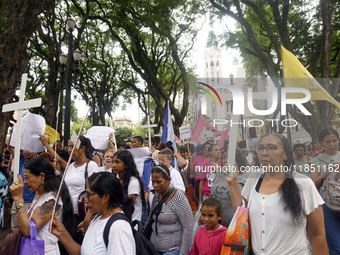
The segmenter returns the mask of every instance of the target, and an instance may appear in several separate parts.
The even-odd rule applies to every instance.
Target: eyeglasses
[[[273,144],[268,144],[267,146],[261,145],[257,145],[255,148],[257,153],[263,153],[265,149],[267,149],[265,150],[269,153],[272,153],[276,151],[279,147]]]
[[[169,159],[158,159],[159,162],[165,162]]]
[[[85,194],[85,196],[87,199],[96,194],[99,194],[95,192],[91,193],[86,191]]]

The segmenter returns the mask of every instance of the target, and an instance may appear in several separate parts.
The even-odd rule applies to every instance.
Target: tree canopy
[[[294,53],[315,78],[339,78],[340,72],[339,29],[339,1],[322,0],[318,1],[301,1],[277,0],[273,1],[259,0],[254,1],[246,0],[226,1],[210,0],[213,15],[230,17],[237,21],[237,28],[235,32],[230,31],[223,34],[223,44],[229,47],[239,48],[248,77],[265,77],[269,76],[277,87],[281,87],[282,83],[279,79],[282,75],[280,49],[281,44],[287,49]],[[334,106],[326,101],[307,102],[306,107],[313,115],[306,117],[296,109],[288,107],[289,112],[310,134],[315,141],[319,131],[322,127],[329,126],[329,122],[334,116]],[[335,98],[338,92],[339,82],[324,82],[323,87]]]

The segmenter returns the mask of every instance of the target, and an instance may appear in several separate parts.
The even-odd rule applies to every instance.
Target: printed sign
[[[180,135],[180,139],[183,140],[190,139],[191,137],[191,133],[190,124],[183,126],[179,128]]]

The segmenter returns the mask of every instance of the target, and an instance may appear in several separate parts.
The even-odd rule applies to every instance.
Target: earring
[[[42,184],[44,184],[44,181],[42,181]]]

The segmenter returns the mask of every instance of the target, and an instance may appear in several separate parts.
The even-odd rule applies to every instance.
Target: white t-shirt
[[[48,230],[51,220],[48,222],[39,229],[37,233],[37,240],[44,240],[44,254],[47,255],[58,255],[60,254],[58,244],[58,239],[55,235],[51,234]],[[34,212],[37,207],[41,207],[45,202],[52,200],[56,201],[56,192],[51,192],[44,193],[41,197],[37,199],[36,198],[31,202],[32,209],[29,209],[29,213],[30,213],[29,217],[31,218],[33,216]],[[58,201],[58,205],[60,205],[60,207],[56,212],[56,217],[61,221],[62,221],[62,217],[63,205],[61,197]]]
[[[124,220],[117,220],[111,225],[109,234],[108,239],[109,240],[107,250],[104,241],[103,234],[105,226],[108,221],[110,217],[103,219],[99,219],[102,217],[95,217],[92,221],[87,230],[84,237],[81,248],[81,255],[129,255],[136,254],[135,242],[130,224]]]
[[[282,201],[280,191],[270,195],[264,195],[257,192],[255,188],[261,173],[257,173],[256,176],[249,176],[242,191],[242,196],[248,200],[249,214],[249,221],[251,225],[251,235],[252,249],[255,254],[268,255],[276,254],[285,255],[303,255],[312,254],[306,231],[307,221],[307,216],[312,212],[320,205],[324,203],[313,182],[310,178],[297,172],[294,179],[300,190],[302,202],[303,215],[300,224],[295,223],[289,211],[284,211],[284,205]],[[250,201],[249,199],[251,192],[252,194]]]
[[[72,204],[73,208],[73,213],[77,215],[78,205],[78,197],[81,192],[85,190],[85,171],[86,163],[81,166],[76,168],[74,167],[74,163],[72,163],[69,167],[65,177],[65,182],[67,185],[71,199]],[[98,166],[95,162],[91,160],[88,164],[88,177],[90,177],[94,172],[98,172]]]
[[[134,202],[134,211],[132,215],[132,221],[137,220],[141,221],[142,211],[142,203],[140,195],[140,185],[137,178],[133,176],[130,179],[130,181],[128,187],[128,195],[135,194],[133,195],[137,195],[137,196]]]
[[[98,168],[98,172],[107,172],[112,173],[112,168],[106,169],[105,170],[105,166],[100,167]]]
[[[170,186],[176,189],[180,190],[185,193],[185,188],[184,183],[179,171],[175,169],[172,167],[171,166],[169,170],[170,172],[170,177],[171,179]]]

